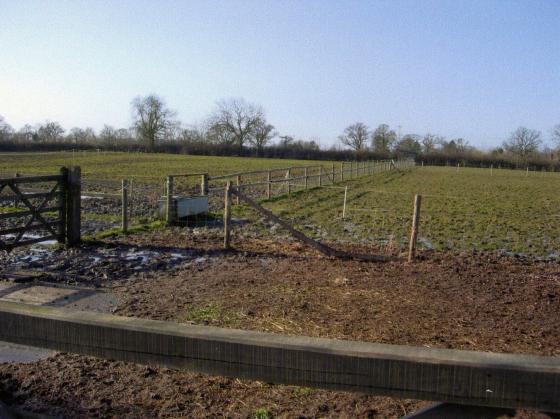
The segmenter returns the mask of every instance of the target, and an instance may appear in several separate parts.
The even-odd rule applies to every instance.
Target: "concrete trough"
[[[184,218],[195,215],[204,214],[208,212],[209,207],[208,200],[208,196],[194,196],[190,197],[174,196],[173,201],[178,219]],[[159,215],[163,218],[165,218],[167,202],[166,197],[159,200]]]

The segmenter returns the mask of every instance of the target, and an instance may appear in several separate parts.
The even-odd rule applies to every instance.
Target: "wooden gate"
[[[60,173],[56,175],[38,176],[15,176],[11,178],[0,178],[0,250],[10,250],[16,247],[47,241],[55,240],[70,246],[77,244],[80,240],[80,167],[69,168],[61,168]]]

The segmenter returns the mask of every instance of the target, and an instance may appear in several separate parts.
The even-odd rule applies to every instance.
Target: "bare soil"
[[[485,351],[538,354],[560,356],[560,264],[486,253],[467,253],[459,254],[425,253],[414,265],[398,261],[375,263],[325,258],[295,242],[264,240],[248,236],[234,241],[235,251],[220,251],[220,236],[214,233],[194,235],[178,229],[141,234],[106,242],[106,246],[149,246],[154,249],[184,249],[193,257],[171,267],[162,264],[126,277],[117,274],[95,284],[111,290],[120,300],[114,314],[282,333],[387,343]],[[0,364],[0,400],[32,411],[59,417],[198,417],[204,416],[253,417],[257,411],[279,417],[398,417],[429,404],[423,402],[266,384],[221,377],[211,377],[179,371],[113,362],[75,355],[61,354],[32,364]],[[361,253],[380,253],[380,249],[357,247],[351,250]],[[547,417],[533,412],[519,411],[517,417]]]

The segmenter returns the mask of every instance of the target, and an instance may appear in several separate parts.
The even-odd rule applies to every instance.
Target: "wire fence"
[[[181,196],[199,196],[206,187],[210,212],[183,219],[181,224],[191,227],[222,227],[221,216],[225,186],[228,181],[241,188],[244,194],[260,200],[278,215],[285,218],[311,236],[318,239],[372,244],[392,248],[396,251],[405,249],[409,241],[414,199],[414,192],[392,190],[389,184],[371,182],[370,178],[391,168],[391,162],[364,163],[351,165],[294,167],[214,176],[208,176],[205,186],[202,173],[195,176],[177,176],[174,180],[174,194]],[[555,199],[541,200],[533,206],[525,203],[520,206],[515,190],[492,191],[481,183],[475,198],[457,193],[432,193],[429,187],[418,183],[418,190],[424,189],[420,219],[418,245],[420,250],[489,250],[512,254],[524,254],[557,260],[560,250],[560,207]],[[82,232],[88,236],[110,229],[119,230],[122,226],[123,183],[121,179],[109,180],[86,176],[82,180]],[[166,195],[166,178],[141,175],[127,179],[127,213],[129,226],[144,226],[165,217]],[[551,173],[531,172],[527,175],[500,169],[486,169],[485,176],[539,179],[546,183],[560,178]],[[262,223],[256,227],[261,234],[277,233],[274,225]],[[0,212],[9,210],[8,206],[15,204],[0,201]],[[251,218],[250,213],[233,213],[238,218]]]

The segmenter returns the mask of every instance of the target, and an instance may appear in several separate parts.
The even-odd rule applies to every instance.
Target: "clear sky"
[[[308,139],[319,138],[322,145],[331,145],[346,126],[360,120],[373,127],[386,122],[403,134],[432,132],[449,137],[464,137],[474,145],[485,148],[500,144],[520,124],[540,130],[547,139],[553,126],[560,123],[560,0],[446,1],[310,1],[175,1],[46,1],[0,0],[0,113],[15,128],[48,120],[58,121],[67,129],[75,126],[100,128],[106,123],[120,128],[131,125],[130,102],[135,96],[156,93],[163,97],[184,124],[201,122],[220,98],[240,97],[263,106],[268,117],[281,133]]]

